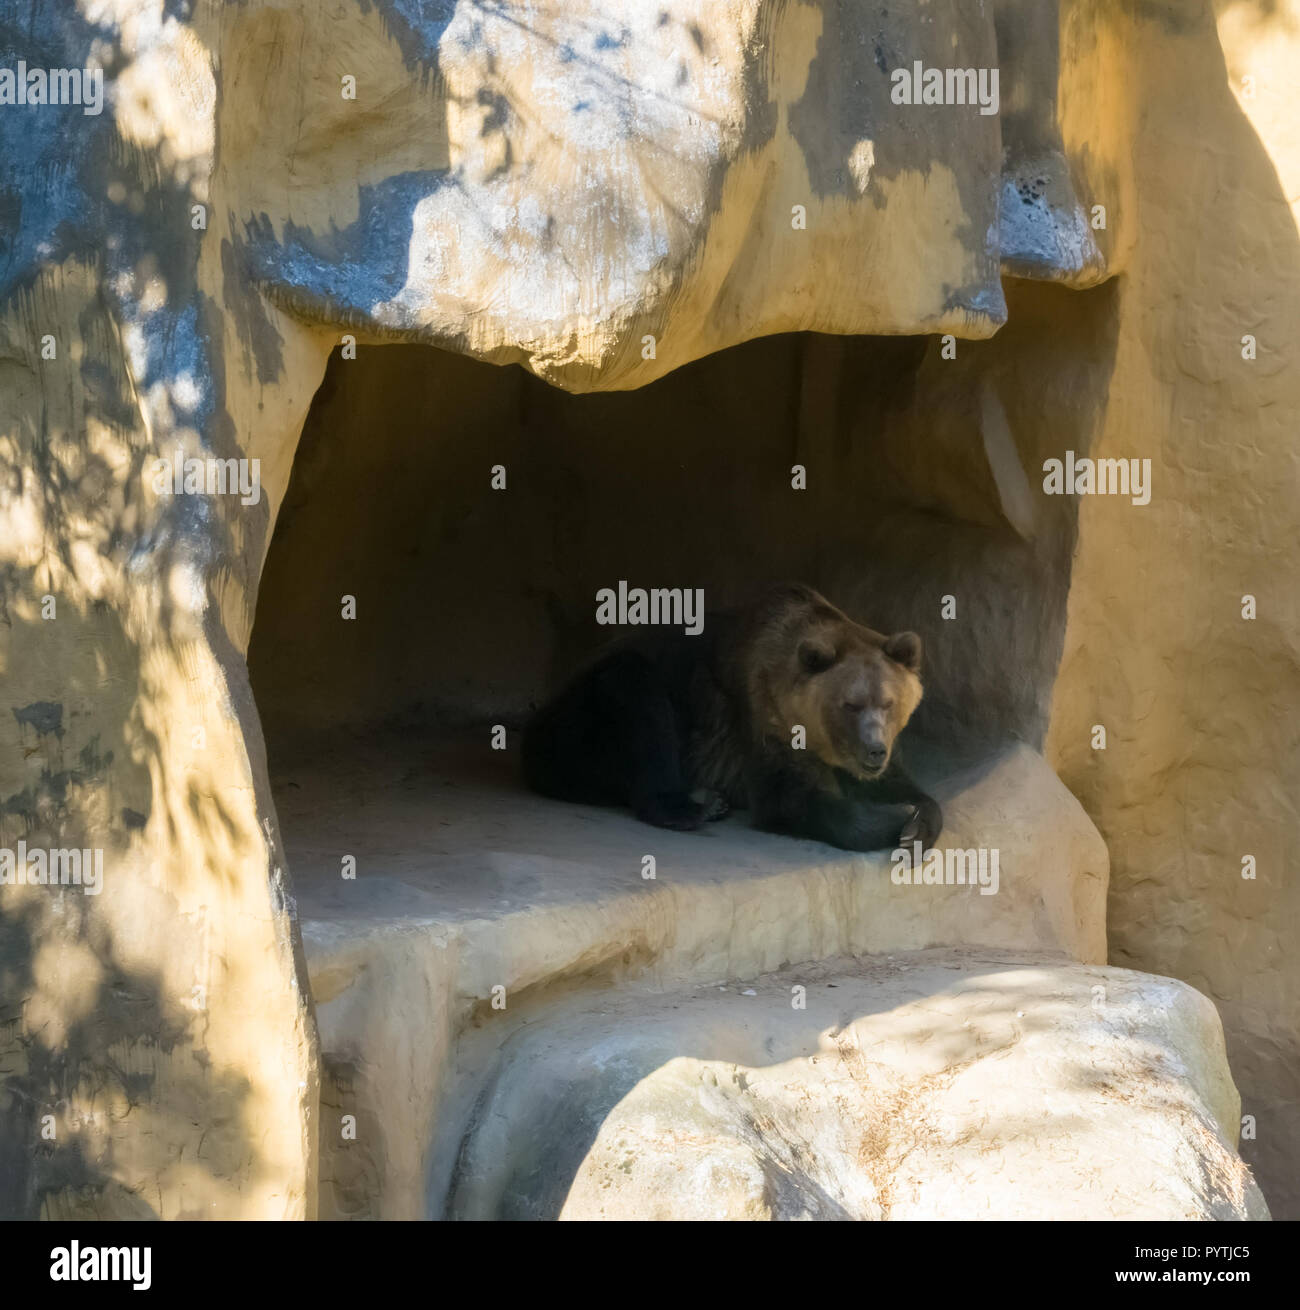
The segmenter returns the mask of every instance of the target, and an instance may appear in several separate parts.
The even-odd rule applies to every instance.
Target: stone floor
[[[903,886],[893,882],[888,851],[865,856],[753,831],[741,814],[687,835],[648,828],[624,812],[561,804],[533,796],[518,784],[510,752],[494,753],[476,739],[391,734],[341,736],[315,744],[272,773],[321,1032],[326,1076],[322,1121],[322,1214],[416,1216],[439,1211],[437,1165],[459,1132],[456,1107],[499,1041],[519,1023],[544,1021],[559,1002],[631,984],[663,990],[754,978],[794,964],[945,946],[983,947],[1095,962],[1104,959],[1105,846],[1086,816],[1038,755],[1022,746],[945,776],[917,769],[946,807],[944,846],[997,850],[1000,876],[996,895],[968,885]],[[359,1123],[357,1140],[334,1138],[345,1113]],[[494,1034],[486,1048],[472,1039],[487,1025]],[[356,860],[355,878],[342,877],[347,856]],[[654,878],[642,877],[646,856],[654,856]]]
[[[657,953],[694,946],[721,977],[804,958],[951,944],[1058,950],[1074,958],[1103,960],[1106,849],[1085,814],[1039,756],[1023,746],[946,776],[917,769],[945,806],[946,824],[940,847],[997,849],[1000,874],[996,895],[968,886],[895,886],[889,852],[855,855],[812,841],[773,836],[750,829],[743,812],[685,835],[647,827],[624,811],[562,804],[534,796],[519,785],[510,753],[496,753],[462,738],[395,734],[333,738],[295,765],[273,771],[276,803],[309,948],[385,923],[460,925],[545,920],[555,930],[547,954],[581,953],[591,948],[590,919],[624,923],[629,937],[658,935]],[[727,932],[697,921],[705,907],[727,908]],[[356,860],[356,878],[341,877],[348,855]],[[654,878],[643,877],[646,856],[654,856]]]

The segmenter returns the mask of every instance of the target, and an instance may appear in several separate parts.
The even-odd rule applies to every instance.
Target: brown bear
[[[913,631],[886,636],[855,623],[809,586],[775,586],[748,608],[709,615],[700,636],[658,628],[621,638],[606,648],[531,720],[523,738],[523,766],[528,785],[545,796],[581,803],[629,805],[643,821],[666,828],[693,829],[733,808],[748,808],[754,826],[773,832],[815,838],[844,849],[868,850],[935,841],[943,827],[940,806],[908,777],[895,758],[895,741],[921,699],[921,640]]]

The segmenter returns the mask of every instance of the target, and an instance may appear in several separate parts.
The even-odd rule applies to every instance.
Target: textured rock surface
[[[1228,1073],[1214,1006],[1183,984],[1115,969],[1020,962],[979,953],[928,952],[784,971],[743,983],[672,993],[616,992],[513,1027],[472,1100],[447,1190],[447,1214],[465,1218],[650,1219],[1267,1219],[1263,1197],[1234,1151],[1238,1098]]]
[[[692,358],[754,336],[799,328],[864,332],[944,331],[987,336],[1006,317],[999,280],[1000,133],[996,115],[890,103],[889,71],[906,59],[989,68],[998,58],[992,12],[937,0],[926,15],[883,8],[866,29],[849,6],[744,0],[724,6],[702,0],[628,4],[615,13],[596,0],[553,7],[386,4],[319,14],[302,6],[256,6],[226,20],[223,52],[260,95],[227,99],[221,122],[221,145],[240,164],[244,252],[259,280],[312,319],[425,339],[504,362],[517,359],[560,385],[583,390],[639,385]],[[296,182],[291,189],[264,168],[268,124],[304,125],[292,138]],[[340,99],[339,79],[350,72],[358,78],[358,102]],[[341,196],[336,177],[343,162],[363,185]],[[388,100],[395,82],[402,86],[402,114]],[[653,360],[642,357],[647,333],[659,343]]]
[[[1293,1196],[1296,968],[1279,956],[1297,915],[1284,864],[1295,830],[1296,754],[1285,732],[1295,687],[1293,373],[1281,367],[1296,331],[1295,122],[1285,91],[1297,57],[1285,7],[1223,2],[1217,29],[1206,6],[941,2],[877,15],[846,4],[654,0],[615,22],[602,6],[346,0],[340,5],[41,1],[0,22],[0,65],[106,66],[106,111],[5,105],[0,133],[0,844],[103,849],[106,890],[97,898],[0,889],[0,1210],[7,1214],[305,1216],[314,1208],[319,1059],[305,962],[245,658],[265,558],[308,407],[343,330],[368,341],[420,341],[524,367],[578,392],[636,387],[685,362],[765,332],[952,333],[964,339],[950,374],[932,351],[921,374],[944,422],[938,446],[907,451],[909,426],[891,429],[888,467],[937,472],[934,524],[974,514],[990,533],[1051,542],[1024,640],[1006,699],[986,721],[950,720],[990,748],[1051,731],[1051,753],[1124,861],[1112,913],[1121,958],[1180,973],[1223,1000],[1272,1187]],[[1159,456],[1157,501],[1123,519],[1097,501],[1082,513],[1068,627],[1063,611],[1074,516],[1033,504],[1030,456],[1052,439],[1087,440],[1104,417],[1099,450]],[[1002,66],[1002,114],[890,103],[889,68],[910,61]],[[152,461],[182,452],[262,461],[259,499],[157,494]],[[974,609],[988,618],[1014,590],[1016,552],[959,548],[949,555],[999,572]],[[852,607],[869,598],[870,573],[839,556],[818,580]],[[1130,265],[1121,288],[1003,290],[998,271],[1081,288]],[[1247,636],[1224,624],[1247,590],[1272,601]],[[1103,770],[1082,744],[1098,718],[1116,735]],[[1260,90],[1242,115],[1224,85],[1254,70]],[[996,335],[1010,304],[1030,307],[1019,337]],[[1260,856],[1261,878],[1247,887],[1235,874],[1247,850]],[[1260,356],[1243,374],[1238,341],[1258,332]],[[1052,701],[1052,652],[1065,641],[1066,669]],[[408,1024],[392,1047],[428,1056]],[[1053,299],[1098,299],[1090,310],[1049,310]],[[990,621],[942,639],[987,641]],[[814,371],[804,431],[818,428]],[[1032,388],[1047,364],[1084,357]]]
[[[556,997],[626,976],[693,981],[754,976],[793,961],[957,943],[1044,950],[1094,963],[1104,959],[1105,852],[1089,822],[1037,755],[1024,748],[932,784],[947,813],[945,845],[998,847],[999,891],[987,896],[972,886],[896,886],[887,854],[854,857],[813,842],[776,838],[750,830],[738,815],[695,835],[654,830],[619,812],[556,805],[522,791],[500,754],[411,738],[322,743],[312,762],[283,771],[276,797],[295,880],[327,1074],[321,1115],[322,1213],[412,1218],[423,1214],[425,1177],[435,1151],[447,1141],[443,1107],[461,1069],[477,1064],[469,1035],[494,1018],[494,987],[508,1010],[548,1015]],[[339,879],[340,852],[359,852],[356,881]],[[360,1126],[355,1142],[343,1134],[342,1116],[355,1115]],[[654,880],[641,877],[646,853],[655,856]]]
[[[1119,27],[1127,85],[1140,88],[1144,111],[1133,141],[1141,229],[1124,282],[1114,372],[1093,454],[1151,457],[1154,489],[1150,506],[1126,513],[1111,497],[1090,497],[1082,504],[1065,642],[1048,741],[1049,756],[1105,835],[1113,859],[1108,928],[1113,963],[1181,977],[1220,1005],[1230,1058],[1256,1138],[1241,1143],[1276,1216],[1300,1217],[1300,965],[1300,888],[1296,854],[1300,823],[1300,588],[1296,586],[1300,469],[1295,456],[1300,377],[1294,364],[1300,329],[1300,93],[1300,13],[1295,5],[1218,4],[1220,48],[1211,14],[1195,6],[1157,22],[1127,20]],[[1106,752],[1089,748],[1096,723],[1110,733]],[[1257,340],[1257,359],[1241,357],[1246,334]],[[1246,595],[1257,600],[1258,618],[1242,619]],[[1256,860],[1256,878],[1242,879],[1244,856]]]

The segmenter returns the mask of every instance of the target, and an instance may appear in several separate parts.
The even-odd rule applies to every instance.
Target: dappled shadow
[[[80,70],[94,61],[105,69],[103,114],[60,105],[8,106],[0,117],[0,678],[0,850],[86,850],[102,857],[103,887],[92,896],[79,887],[0,885],[0,1213],[8,1217],[206,1217],[229,1209],[241,1189],[283,1193],[286,1181],[266,1151],[257,1059],[241,1066],[221,1025],[230,985],[224,904],[262,894],[266,919],[276,883],[263,835],[206,767],[197,731],[231,719],[230,702],[211,681],[216,663],[233,672],[229,696],[237,702],[242,659],[234,658],[213,595],[254,578],[269,521],[266,503],[233,511],[217,497],[159,497],[150,480],[154,460],[176,446],[233,457],[241,454],[225,404],[218,310],[199,288],[202,233],[191,224],[195,204],[208,201],[208,159],[184,153],[168,135],[143,143],[121,126],[126,87],[157,51],[193,58],[183,25],[122,32],[67,5],[34,5],[21,21],[0,22],[0,64]]]
[[[203,997],[189,1014],[180,940],[199,930],[177,902],[211,891],[214,904],[267,893],[273,925],[296,931],[238,629],[253,603],[272,511],[183,496],[159,507],[140,495],[150,457],[174,443],[232,458],[247,448],[229,408],[237,362],[261,388],[299,386],[304,368],[262,293],[306,320],[523,360],[533,331],[579,314],[592,228],[557,232],[559,204],[502,205],[509,177],[574,144],[502,74],[484,30],[519,29],[519,11],[502,5],[358,0],[358,13],[379,15],[430,114],[409,166],[388,168],[386,149],[411,121],[371,99],[361,126],[375,177],[338,187],[333,84],[253,64],[258,114],[222,99],[214,129],[230,159],[212,193],[210,157],[120,132],[115,121],[8,107],[0,120],[0,510],[0,657],[10,697],[0,709],[0,839],[104,845],[110,861],[104,902],[0,894],[6,1117],[0,1132],[0,1209],[14,1213],[191,1213],[184,1187],[154,1201],[127,1144],[150,1135],[196,1160],[195,1195],[207,1198],[232,1179],[284,1181],[249,1143],[262,1134],[252,1061],[288,1032],[249,1035],[246,1070],[213,1067]],[[383,477],[380,513],[345,541],[363,480],[310,502],[294,486],[285,520],[301,554],[267,589],[319,663],[270,654],[269,712],[310,722],[330,700],[330,678],[361,671],[340,704],[361,718],[519,722],[544,685],[591,641],[591,588],[648,567],[695,577],[722,600],[740,599],[761,574],[800,572],[874,623],[933,628],[935,595],[954,587],[977,616],[962,640],[939,631],[921,733],[966,745],[1041,739],[1060,646],[1076,524],[1064,501],[1027,529],[991,469],[977,387],[996,387],[1024,463],[1059,445],[1085,452],[1114,360],[1118,287],[1059,306],[1059,292],[1012,289],[1012,326],[943,373],[932,344],[783,339],[690,370],[629,406],[614,396],[568,408],[555,394],[498,374],[443,391],[405,389],[427,363],[400,352],[346,382],[352,432],[339,468]],[[616,63],[629,38],[613,21],[574,19],[559,5],[525,25],[541,64],[573,67],[623,138],[640,142],[626,178],[595,177],[584,218],[621,220],[627,261],[601,309],[612,323],[679,249],[693,249],[719,209],[723,169],[710,165],[696,190],[672,186],[686,149],[713,149],[724,123],[695,95],[691,61],[712,59],[703,32],[683,30],[680,91],[629,80]],[[125,82],[136,52],[71,6],[41,6],[0,28],[0,59],[78,68],[100,50],[109,82]],[[474,340],[428,311],[430,285],[482,310],[488,258],[515,275],[519,321]],[[356,561],[400,560],[373,591],[375,623],[323,644],[320,614],[337,615],[341,551],[322,552],[322,538]],[[321,112],[299,104],[283,213],[257,191],[275,99],[310,84]],[[794,121],[818,187],[843,187],[844,144],[864,125],[848,121],[824,158],[808,145],[809,113],[833,81],[834,27]],[[763,43],[755,42],[738,75],[754,112],[727,150],[752,153],[773,133],[778,105],[762,88]],[[506,527],[484,493],[487,463],[522,471],[511,494],[527,507]],[[188,731],[220,723],[231,752],[208,772],[180,745]],[[205,281],[192,217],[205,204],[221,243]],[[420,440],[449,401],[462,402],[460,442]],[[1280,193],[1247,124],[1236,155]],[[795,511],[786,487],[795,462],[820,472]],[[224,32],[285,17],[229,5]],[[463,15],[458,81],[442,57],[450,23]],[[595,116],[584,92],[568,105],[577,141]],[[1245,231],[1256,217],[1239,196],[1219,231]],[[635,440],[656,462],[629,481],[624,460]],[[250,44],[276,59],[293,44],[256,29]],[[1251,1005],[1222,977],[1211,980],[1245,1023]],[[461,234],[455,250],[419,242],[440,224]],[[1241,0],[1261,23],[1282,22],[1273,0]],[[290,991],[306,979],[300,958],[266,992]],[[44,1113],[65,1117],[55,1146],[36,1138]],[[310,430],[302,475],[326,475]],[[468,166],[448,123],[483,147]],[[1132,5],[1177,27],[1176,6]],[[493,569],[514,574],[508,593],[486,586]],[[318,586],[294,606],[288,593],[306,577]],[[234,51],[220,71],[232,87],[242,66]],[[223,356],[227,318],[243,359]],[[187,23],[190,6],[169,2],[164,16]],[[1248,1067],[1263,1071],[1267,1057],[1242,1045]],[[545,261],[525,262],[539,231]],[[51,323],[59,355],[41,353]],[[194,954],[221,961],[221,941]]]
[[[995,1217],[1245,1217],[1244,1174],[1187,1068],[1166,1024],[1168,1009],[1197,1006],[1178,984],[1044,960],[978,951],[933,951],[880,959],[825,961],[753,980],[666,993],[632,987],[577,997],[519,994],[506,1013],[487,1014],[463,1039],[461,1068],[473,1071],[457,1105],[458,1145],[431,1177],[432,1211],[446,1218],[554,1219],[567,1205],[581,1217],[724,1217],[749,1193],[747,1217],[802,1218]],[[791,1007],[791,992],[803,988],[806,1010]],[[696,1160],[712,1162],[692,1188]]]

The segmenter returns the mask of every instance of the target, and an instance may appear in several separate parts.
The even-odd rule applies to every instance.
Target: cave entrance
[[[352,1115],[363,1150],[321,1132],[321,1217],[449,1214],[457,1146],[510,1037],[579,989],[750,979],[785,964],[961,944],[1103,961],[1106,850],[1096,830],[1038,753],[1060,651],[1075,525],[1074,499],[1040,494],[1043,459],[1087,448],[1103,407],[1113,352],[1113,292],[1027,287],[1008,292],[1012,320],[991,342],[959,342],[955,358],[935,339],[786,335],[754,341],[703,359],[635,392],[569,396],[526,374],[420,346],[389,346],[331,360],[306,422],[264,570],[248,659],[320,1032],[322,1125]],[[544,801],[519,782],[520,730],[532,707],[611,632],[595,623],[597,591],[627,586],[702,589],[708,608],[743,603],[774,580],[803,580],[877,630],[916,629],[926,641],[924,702],[905,735],[908,767],[945,808],[944,847],[998,849],[1002,886],[990,897],[961,886],[897,887],[887,852],[865,856],[753,831],[740,813],[691,834],[647,828],[628,813]]]
[[[531,708],[612,631],[595,624],[596,591],[620,586],[701,588],[709,609],[742,603],[776,580],[808,581],[857,619],[884,632],[912,627],[925,637],[925,700],[908,731],[912,756],[937,742],[954,758],[976,755],[1006,740],[1038,741],[1059,648],[1073,532],[1072,502],[1042,498],[1031,473],[1080,415],[1044,414],[1060,381],[1060,319],[1050,339],[1034,331],[1032,310],[1055,298],[1074,308],[1098,297],[1031,287],[1030,308],[994,342],[962,343],[955,361],[936,339],[781,335],[718,352],[635,392],[564,394],[517,367],[502,368],[424,346],[369,348],[352,361],[335,351],[306,422],[263,576],[249,660],[290,867],[307,908],[357,903],[338,870],[353,857],[374,895],[434,897],[441,911],[475,907],[494,888],[511,901],[506,854],[582,863],[582,844],[596,832],[639,851],[647,836],[628,814],[584,812],[529,796],[517,780],[519,732]],[[739,815],[694,841],[704,863],[745,858],[721,845],[752,839]],[[763,836],[763,849],[797,860],[790,843]],[[1072,352],[1071,373],[1085,372],[1090,352]]]
[[[910,763],[936,742],[945,763],[987,755],[1011,740],[1039,745],[1063,630],[1075,502],[1041,495],[1041,460],[1068,447],[1083,452],[1105,396],[1110,294],[1028,286],[1012,297],[1011,323],[991,342],[960,342],[954,360],[937,339],[789,335],[760,339],[705,358],[637,391],[569,395],[514,366],[498,367],[426,346],[392,345],[332,359],[306,422],[263,576],[249,657],[283,837],[304,917],[339,913],[473,915],[542,898],[585,900],[611,880],[639,889],[642,850],[669,840],[697,876],[826,862],[829,848],[753,833],[739,814],[701,834],[667,835],[645,829],[628,814],[571,807],[530,796],[517,779],[520,729],[531,708],[611,632],[596,625],[596,592],[627,586],[702,588],[708,608],[745,602],[774,580],[808,581],[856,619],[882,631],[913,628],[925,638],[926,699],[908,731]],[[348,859],[356,860],[356,880],[339,877]]]

